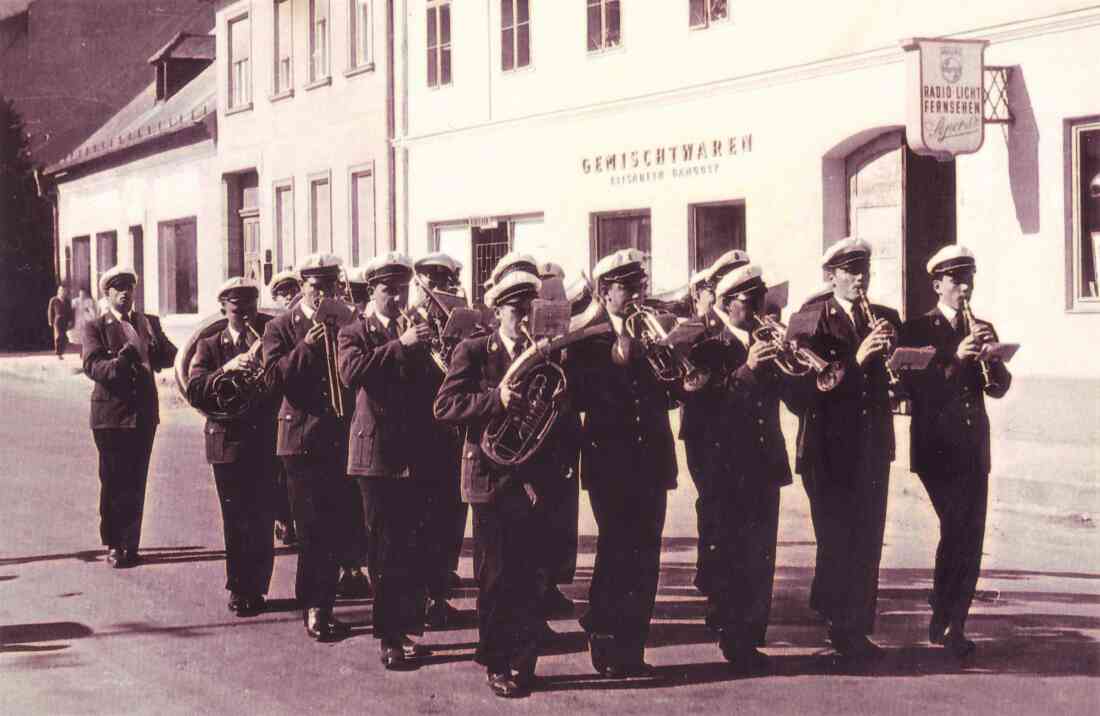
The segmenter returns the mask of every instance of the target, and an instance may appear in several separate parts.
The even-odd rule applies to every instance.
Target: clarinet
[[[865,292],[859,288],[857,296],[856,305],[863,314],[866,321],[869,327],[873,325],[876,319],[873,313],[872,308]],[[888,362],[888,357],[884,355],[883,359],[891,389],[895,389],[900,384],[900,378],[894,370],[889,367]]]
[[[990,389],[995,383],[990,364],[988,360],[979,359],[978,363],[982,380],[982,386],[984,390]],[[976,321],[974,317],[968,301],[965,296],[960,298],[960,310],[967,325],[968,333],[973,331]]]

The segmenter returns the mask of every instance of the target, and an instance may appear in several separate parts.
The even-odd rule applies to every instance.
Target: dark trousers
[[[589,608],[579,622],[588,633],[612,634],[624,654],[642,655],[656,598],[660,567],[661,542],[667,507],[667,493],[662,487],[636,488],[629,482],[625,485],[604,486],[597,483],[589,487],[589,498],[598,529],[596,554],[589,594]]]
[[[348,569],[353,568],[359,568],[366,564],[370,574],[369,541],[364,510],[364,503],[357,493],[348,505],[348,512],[350,524],[346,539],[342,542],[337,557],[339,567]]]
[[[473,505],[475,529],[475,552],[479,590],[477,601],[479,639],[475,660],[492,673],[507,673],[511,658],[524,650],[533,648],[537,621],[536,592],[536,577],[537,561],[532,556],[540,537],[540,515],[532,505],[521,484],[513,482],[496,491],[491,502]]]
[[[135,550],[139,548],[149,463],[157,425],[142,424],[133,429],[115,428],[92,430],[99,457],[100,500],[99,504],[101,544],[113,548],[126,548]]]
[[[817,543],[816,568],[811,588],[810,605],[831,621],[835,629],[870,635],[875,623],[879,573],[887,506],[889,461],[863,461],[852,475],[833,475],[815,468],[807,470],[802,479],[810,503],[812,521]]]
[[[53,334],[54,349],[57,356],[63,356],[68,344],[68,339],[64,323],[55,323],[52,328]]]
[[[540,582],[546,588],[555,585],[572,583],[575,575],[577,554],[579,499],[580,487],[575,466],[570,478],[547,481],[540,491],[540,509],[544,510],[546,533],[542,541],[543,547]]]
[[[923,474],[919,476],[931,500],[940,522],[940,538],[936,553],[933,590],[929,601],[934,611],[945,617],[950,624],[964,626],[971,605],[980,571],[987,510],[988,474]]]
[[[295,587],[296,597],[301,608],[331,608],[334,602],[339,573],[339,557],[349,536],[361,527],[353,524],[355,511],[353,507],[359,501],[354,482],[348,479],[344,472],[344,456],[335,454],[327,457],[297,456],[282,456],[287,475],[291,509],[298,533],[299,545]]]
[[[275,491],[273,497],[273,501],[274,519],[281,521],[285,523],[289,523],[293,520],[290,507],[288,483],[285,470],[280,462],[275,481]]]
[[[274,562],[273,534],[275,483],[272,475],[260,468],[267,463],[260,455],[254,459],[245,459],[236,463],[212,465],[222,516],[226,558],[226,589],[236,594],[247,596],[258,596],[268,593]]]
[[[449,579],[452,572],[456,572],[463,545],[469,507],[462,500],[460,492],[459,457],[461,446],[446,443],[433,449],[444,453],[436,456],[419,470],[422,478],[419,482],[424,490],[427,532],[425,539],[428,544],[427,561],[424,568],[428,579],[429,595],[434,599],[447,599],[450,593]]]
[[[385,644],[399,645],[402,638],[411,633],[419,634],[423,632],[425,593],[424,557],[425,494],[420,485],[410,479],[379,477],[375,478],[359,477],[358,481],[367,537],[372,549],[372,568],[374,572],[373,634]]]

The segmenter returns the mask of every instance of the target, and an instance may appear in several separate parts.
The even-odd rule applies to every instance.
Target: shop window
[[[158,223],[158,264],[159,312],[165,314],[198,313],[196,220],[192,217],[184,219]]]
[[[728,0],[689,0],[689,20],[691,28],[705,28],[714,23],[728,20]]]
[[[311,252],[325,251],[334,252],[331,227],[331,203],[330,180],[328,172],[310,177],[309,185],[310,235],[310,248]]]
[[[277,95],[288,93],[292,87],[293,51],[293,29],[292,0],[277,0],[275,7],[274,54],[275,61],[273,91]]]
[[[276,184],[274,188],[274,215],[276,262],[277,270],[282,270],[293,266],[295,262],[294,229],[294,198],[292,181],[286,180]]]
[[[432,244],[430,250],[443,252],[463,263],[459,278],[467,296],[472,295],[473,280],[471,268],[472,262],[472,255],[471,228],[465,223],[460,224],[436,225],[432,226]]]
[[[528,66],[530,62],[530,28],[529,5],[528,0],[501,0],[501,56],[502,70],[507,71]]]
[[[251,83],[250,52],[251,39],[250,34],[250,19],[248,14],[228,22],[229,66],[228,109],[239,109],[247,107],[252,102]]]
[[[363,260],[376,254],[375,187],[373,169],[368,167],[360,170],[353,170],[350,177],[351,225],[351,237],[350,258],[352,266],[359,266]]]
[[[1077,123],[1070,127],[1071,143],[1072,202],[1072,292],[1070,307],[1100,310],[1100,120],[1093,117],[1092,121]]]
[[[349,24],[350,36],[349,40],[350,54],[350,69],[357,69],[369,66],[372,61],[372,21],[370,0],[349,0],[349,9],[350,13]]]
[[[329,77],[329,0],[310,0],[310,26],[309,30],[310,56],[310,83],[317,83]]]
[[[620,0],[587,0],[587,51],[595,52],[620,46],[621,40],[621,5]]]
[[[746,234],[745,205],[741,201],[705,204],[690,205],[690,248],[689,265],[692,273],[710,266],[715,260],[727,252],[734,249],[746,250]]]
[[[427,83],[429,87],[445,86],[452,84],[451,63],[451,3],[437,0],[431,0],[427,8]]]
[[[650,211],[646,209],[637,210],[606,212],[592,214],[590,218],[591,258],[591,268],[603,257],[622,249],[633,248],[647,254],[646,269],[648,275],[652,277],[651,240],[651,224]]]

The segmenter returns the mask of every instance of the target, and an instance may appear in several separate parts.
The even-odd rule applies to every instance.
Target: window
[[[310,0],[310,26],[309,30],[310,52],[310,83],[321,81],[329,76],[329,39],[328,34],[329,0]]]
[[[273,91],[275,95],[285,94],[291,91],[293,84],[292,70],[293,66],[293,38],[292,0],[277,0],[275,7],[275,43],[274,54],[275,62]]]
[[[229,70],[228,105],[229,109],[245,108],[251,103],[250,36],[250,17],[246,15],[229,22],[228,26],[229,42]]]
[[[362,260],[377,254],[375,224],[375,202],[373,170],[369,168],[359,171],[353,171],[351,175],[351,236],[350,259],[353,266],[359,266]]]
[[[620,0],[587,0],[587,48],[589,53],[619,46],[621,42],[621,17]]]
[[[94,294],[91,287],[98,282],[92,282],[91,262],[90,237],[86,235],[72,238],[72,259],[71,288],[75,292],[83,288],[88,296],[98,295],[98,287]]]
[[[324,251],[332,252],[334,250],[332,238],[331,223],[331,205],[330,180],[327,174],[311,177],[309,186],[310,208],[310,246],[311,252]]]
[[[277,270],[282,270],[295,265],[294,227],[293,186],[291,182],[287,181],[275,185],[274,192],[274,216],[276,264]]]
[[[198,313],[197,278],[196,224],[194,217],[185,219],[158,223],[159,312],[163,314]]]
[[[1100,119],[1094,118],[1087,122],[1076,123],[1069,128],[1071,138],[1072,206],[1072,254],[1073,258],[1072,297],[1069,307],[1087,307],[1091,310],[1100,310],[1100,233]]]
[[[529,6],[528,0],[501,0],[501,23],[502,29],[501,52],[502,70],[506,71],[530,65],[530,29]]]
[[[646,273],[652,276],[652,265],[650,240],[651,230],[650,210],[646,209],[637,210],[608,212],[593,214],[590,219],[591,249],[590,269],[601,258],[621,249],[633,248],[643,252],[647,255]]]
[[[704,28],[715,22],[728,20],[728,0],[689,0],[689,22],[691,28]]]
[[[117,254],[117,233],[114,231],[96,233],[96,260],[97,272],[100,276],[118,263]]]
[[[690,215],[690,271],[694,273],[709,266],[718,258],[728,251],[735,249],[746,250],[745,207],[744,202],[724,202],[722,203],[693,205],[689,207]]]
[[[473,295],[473,289],[471,266],[472,245],[471,241],[472,235],[471,228],[467,224],[436,225],[432,226],[432,245],[431,250],[443,252],[459,260],[462,264],[460,279],[467,296]]]
[[[350,34],[350,68],[355,69],[369,66],[372,62],[372,31],[373,31],[370,0],[349,0],[349,8],[351,15],[349,24]]]
[[[450,85],[452,81],[451,64],[451,7],[450,2],[441,2],[437,0],[432,0],[427,8],[427,83],[429,87],[436,87]]]

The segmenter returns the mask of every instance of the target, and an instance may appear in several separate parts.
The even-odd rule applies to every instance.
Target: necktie
[[[237,339],[236,346],[238,353],[244,353],[248,351],[248,346],[246,338],[244,333],[239,334]]]
[[[955,331],[960,340],[966,336],[969,332],[969,328],[967,325],[965,317],[961,311],[956,313],[955,320]]]
[[[527,347],[527,342],[525,337],[521,336],[522,337],[517,338],[514,344],[514,348],[512,358],[514,360],[523,353],[523,352]]]
[[[861,310],[853,306],[852,318],[857,336],[861,338],[865,337],[869,331],[868,323]]]

